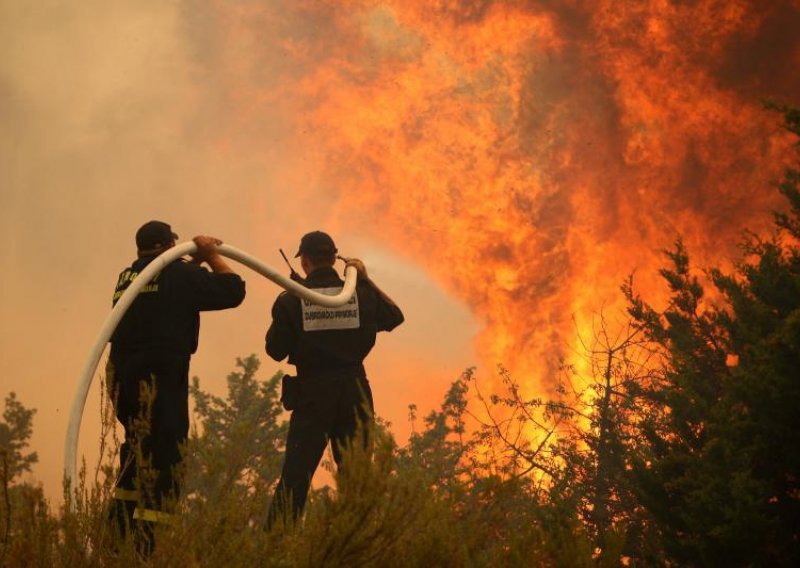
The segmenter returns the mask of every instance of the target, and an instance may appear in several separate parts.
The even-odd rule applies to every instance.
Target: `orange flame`
[[[468,304],[485,325],[477,344],[485,364],[504,363],[516,376],[548,384],[559,358],[569,351],[577,331],[588,332],[592,314],[602,308],[622,308],[619,285],[630,271],[638,270],[638,286],[652,299],[660,288],[655,272],[664,260],[658,253],[681,234],[700,266],[733,257],[743,227],[761,231],[770,225],[770,210],[781,203],[768,183],[780,175],[790,142],[773,117],[761,109],[761,99],[769,95],[789,101],[800,92],[800,5],[790,0],[754,4],[743,0],[614,2],[610,0],[521,2],[474,0],[405,1],[291,2],[219,4],[217,16],[230,53],[235,94],[253,114],[278,105],[293,127],[291,145],[304,153],[305,184],[334,188],[332,218],[346,218],[419,261],[448,291]],[[254,78],[267,51],[275,81],[262,87]]]

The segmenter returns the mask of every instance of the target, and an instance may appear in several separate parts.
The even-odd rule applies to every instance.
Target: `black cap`
[[[149,221],[140,227],[136,234],[135,240],[138,250],[150,250],[162,247],[177,239],[178,235],[173,232],[169,224],[159,221]]]
[[[321,231],[314,231],[306,234],[302,237],[298,251],[294,258],[297,258],[303,254],[316,257],[321,257],[333,255],[338,252],[333,240],[328,234]]]

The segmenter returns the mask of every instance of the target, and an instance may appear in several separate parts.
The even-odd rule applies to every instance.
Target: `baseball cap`
[[[172,241],[178,239],[178,235],[173,232],[169,224],[159,221],[152,220],[146,223],[138,229],[135,239],[138,250],[148,250],[158,248],[166,245]]]
[[[299,257],[303,254],[310,256],[327,256],[335,254],[338,252],[333,240],[327,233],[320,231],[314,231],[304,235],[301,240],[299,248],[295,258]]]

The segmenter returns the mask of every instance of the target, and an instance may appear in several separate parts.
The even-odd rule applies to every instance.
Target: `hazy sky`
[[[241,0],[236,2],[129,0],[0,0],[0,260],[6,272],[0,283],[0,360],[4,363],[0,395],[13,390],[24,404],[37,409],[32,446],[41,456],[32,478],[44,482],[49,497],[58,497],[66,421],[82,365],[108,311],[117,274],[134,259],[134,232],[147,219],[167,220],[184,239],[199,233],[214,235],[279,268],[279,246],[292,254],[302,233],[319,228],[331,232],[343,254],[363,258],[372,275],[404,309],[406,324],[382,338],[367,363],[379,414],[393,422],[401,442],[407,434],[407,404],[417,402],[422,414],[437,405],[451,380],[472,364],[491,382],[496,363],[507,364],[529,393],[547,393],[561,359],[569,358],[600,308],[621,313],[619,285],[632,271],[649,298],[664,297],[656,275],[665,248],[681,235],[700,267],[733,259],[744,227],[763,232],[780,202],[771,186],[792,154],[778,117],[762,110],[765,97],[800,105],[800,0],[581,1]],[[279,288],[242,268],[249,294],[240,309],[203,316],[200,347],[191,367],[205,389],[222,396],[236,357],[262,353],[269,308]],[[98,396],[95,388],[87,404],[81,445],[91,464],[98,431]],[[263,360],[263,378],[282,367]]]
[[[81,369],[109,308],[116,276],[135,256],[134,233],[140,224],[151,219],[168,220],[183,240],[197,234],[213,234],[280,269],[279,246],[294,254],[302,233],[318,228],[332,231],[342,254],[363,257],[374,279],[403,307],[408,321],[391,335],[382,335],[367,365],[374,384],[377,409],[404,432],[407,403],[429,409],[463,368],[476,363],[469,344],[478,327],[466,308],[446,295],[424,272],[387,243],[350,228],[350,220],[330,216],[322,193],[315,202],[303,202],[275,174],[302,168],[302,154],[282,146],[280,116],[262,116],[262,128],[233,133],[237,139],[231,147],[220,140],[236,127],[237,102],[222,97],[213,81],[203,80],[196,59],[214,58],[214,52],[198,53],[201,46],[186,38],[192,3],[128,1],[30,2],[1,1],[0,6],[0,229],[4,245],[0,251],[5,274],[0,281],[0,359],[3,363],[2,394],[14,391],[26,406],[37,408],[32,446],[41,457],[32,477],[45,483],[48,496],[58,496],[66,422]],[[262,353],[269,308],[280,289],[240,265],[249,292],[243,305],[234,311],[203,315],[200,346],[191,368],[205,389],[222,396],[236,357]],[[94,387],[86,406],[81,448],[91,457],[98,432],[99,397]],[[283,367],[262,356],[262,379]]]

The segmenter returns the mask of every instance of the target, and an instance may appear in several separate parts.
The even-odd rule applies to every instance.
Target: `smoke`
[[[332,231],[345,254],[363,255],[373,274],[411,314],[421,314],[392,335],[391,349],[380,349],[368,363],[382,387],[375,397],[386,417],[402,425],[405,407],[385,401],[434,402],[448,380],[473,361],[467,345],[474,329],[470,314],[455,300],[445,297],[400,249],[372,241],[344,216],[338,223],[335,209],[342,195],[338,184],[322,175],[323,149],[313,143],[318,136],[298,119],[323,99],[311,92],[299,97],[297,90],[323,53],[332,54],[349,21],[343,17],[340,31],[313,4],[289,14],[263,3],[237,3],[231,14],[211,2],[84,2],[72,4],[50,0],[30,4],[0,1],[0,257],[5,273],[0,282],[0,357],[4,366],[2,394],[15,391],[22,402],[37,409],[32,445],[42,460],[35,470],[56,502],[60,496],[64,433],[80,370],[108,310],[117,274],[135,255],[133,236],[140,223],[152,219],[168,220],[183,239],[210,233],[254,254],[274,267],[283,266],[277,248],[292,249],[304,232],[318,227]],[[263,352],[263,338],[277,289],[236,266],[247,280],[248,298],[239,310],[204,315],[199,350],[192,362],[192,373],[200,377],[204,388],[222,396],[236,357]],[[97,458],[99,380],[85,407],[80,451],[92,465]],[[436,323],[444,320],[456,328],[433,350]],[[269,376],[279,365],[264,362],[262,378]],[[423,369],[440,380],[434,387]],[[317,41],[316,54],[304,46]]]
[[[761,102],[768,97],[795,103],[800,92],[800,7],[796,1],[487,1],[0,2],[0,258],[8,269],[0,284],[1,356],[12,377],[6,390],[48,392],[52,401],[38,404],[42,437],[59,446],[74,382],[61,374],[77,368],[108,308],[115,273],[130,259],[135,227],[151,217],[169,220],[182,236],[211,232],[253,252],[291,246],[305,230],[323,227],[351,243],[368,243],[389,264],[411,262],[471,310],[482,326],[476,344],[482,369],[503,362],[531,392],[548,389],[561,357],[568,357],[595,311],[621,309],[619,285],[632,270],[647,297],[659,298],[659,251],[682,235],[698,264],[723,263],[736,254],[742,229],[766,230],[779,202],[769,182],[780,176],[789,141]],[[204,320],[204,347],[195,359],[204,376],[225,376],[235,355],[260,352],[268,305],[275,291],[249,285],[248,304],[263,309]],[[419,377],[451,348],[466,324],[410,313],[406,328],[425,320],[424,349],[401,333],[397,358],[377,364],[404,393],[402,376]],[[417,394],[432,387],[411,382],[407,388]],[[42,467],[60,471],[57,456]],[[425,351],[424,366],[412,354]]]
[[[468,303],[485,325],[478,342],[484,363],[504,362],[531,384],[547,384],[575,336],[573,317],[584,320],[602,307],[620,307],[618,285],[629,272],[652,273],[661,261],[657,252],[682,235],[700,263],[723,262],[734,254],[743,228],[765,229],[771,209],[779,205],[768,183],[779,174],[787,145],[774,122],[759,106],[766,96],[788,100],[800,90],[796,68],[800,39],[793,31],[800,15],[796,2],[775,2],[766,7],[746,2],[537,2],[444,1],[440,2],[248,3],[234,11],[221,7],[215,21],[225,21],[223,34],[231,45],[256,49],[245,58],[250,75],[239,74],[233,88],[262,110],[261,100],[285,105],[293,125],[291,137],[310,159],[303,194],[316,196],[322,184],[336,215],[411,256],[457,297]],[[261,87],[258,63],[277,50],[290,65],[275,71],[280,87]],[[641,283],[657,297],[654,280],[645,276]]]

